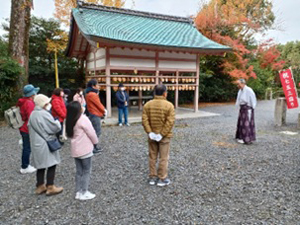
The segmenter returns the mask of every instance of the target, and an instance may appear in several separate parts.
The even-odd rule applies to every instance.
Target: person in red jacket
[[[51,111],[54,118],[59,120],[61,124],[61,130],[58,134],[57,132],[57,137],[59,140],[60,135],[62,134],[63,128],[63,121],[65,120],[67,111],[66,108],[65,103],[63,98],[64,94],[64,93],[63,89],[59,88],[56,88],[53,92],[51,103],[52,105],[52,109]],[[62,141],[61,144],[63,144]]]
[[[87,109],[89,113],[89,118],[92,123],[93,126],[98,137],[100,136],[101,132],[101,117],[103,117],[107,114],[107,110],[105,108],[102,104],[99,97],[99,86],[97,80],[93,79],[88,82],[86,92],[86,99]],[[94,148],[93,153],[98,153],[102,151],[102,150],[99,146],[95,145],[94,144]]]
[[[20,133],[22,137],[22,163],[20,171],[22,174],[31,173],[32,173],[36,171],[36,169],[30,165],[30,153],[31,155],[30,141],[28,128],[28,124],[29,118],[31,114],[34,109],[35,105],[33,100],[34,100],[35,95],[39,92],[40,88],[35,88],[33,85],[29,84],[23,87],[23,97],[19,99],[16,106],[20,108],[20,113],[24,122],[24,124],[19,129]]]

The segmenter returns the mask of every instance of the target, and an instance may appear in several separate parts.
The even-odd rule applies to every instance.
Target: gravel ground
[[[234,138],[237,116],[237,109],[232,105],[203,108],[209,112],[221,113],[219,117],[193,119],[176,121],[171,147],[169,170],[169,175],[172,182],[170,186],[162,188],[147,185],[148,164],[146,136],[141,125],[137,124],[130,127],[103,127],[102,144],[106,152],[93,158],[93,172],[90,188],[97,195],[95,199],[83,202],[74,200],[74,180],[75,166],[74,161],[70,156],[68,143],[61,152],[62,163],[57,167],[55,183],[64,187],[64,192],[60,195],[48,197],[34,195],[35,174],[23,175],[19,173],[21,149],[18,145],[19,135],[17,131],[4,127],[0,127],[1,174],[0,179],[0,224],[300,224],[300,175],[299,134],[292,136],[278,133],[285,130],[296,131],[297,110],[288,110],[287,126],[279,128],[273,126],[274,101],[260,101],[256,110],[257,142],[251,145],[239,145],[235,143]]]

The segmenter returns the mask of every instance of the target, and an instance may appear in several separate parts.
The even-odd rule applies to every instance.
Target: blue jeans
[[[91,122],[98,137],[100,136],[101,132],[101,118],[98,116],[94,115],[90,113],[89,116],[89,118]]]
[[[118,108],[118,116],[119,124],[122,124],[122,119],[124,113],[125,124],[129,123],[128,122],[128,107],[126,106],[122,108]]]
[[[25,169],[29,166],[30,162],[30,152],[31,154],[30,141],[29,134],[24,132],[20,131],[20,133],[22,137],[23,146],[22,155],[22,163],[21,167],[24,169]]]

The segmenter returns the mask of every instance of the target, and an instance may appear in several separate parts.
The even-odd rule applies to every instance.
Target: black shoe
[[[96,148],[94,148],[93,153],[96,154],[100,153],[104,150],[102,148],[98,147]]]

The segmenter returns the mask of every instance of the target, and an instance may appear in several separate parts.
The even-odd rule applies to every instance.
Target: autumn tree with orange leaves
[[[203,6],[196,18],[195,23],[200,32],[209,38],[219,43],[229,46],[233,49],[233,53],[228,55],[224,60],[222,66],[224,72],[229,74],[232,78],[243,78],[247,79],[250,77],[256,77],[253,66],[249,64],[249,55],[254,54],[250,46],[255,34],[263,33],[272,27],[275,19],[274,13],[272,11],[272,3],[267,0],[246,0],[242,1],[238,0],[212,0],[208,3],[203,5]]]
[[[268,69],[272,71],[278,71],[282,69],[285,64],[285,61],[283,60],[279,60],[281,54],[277,47],[273,42],[272,39],[270,39],[260,45],[258,47],[256,50],[256,54],[259,64],[260,62],[260,67],[264,69]]]

